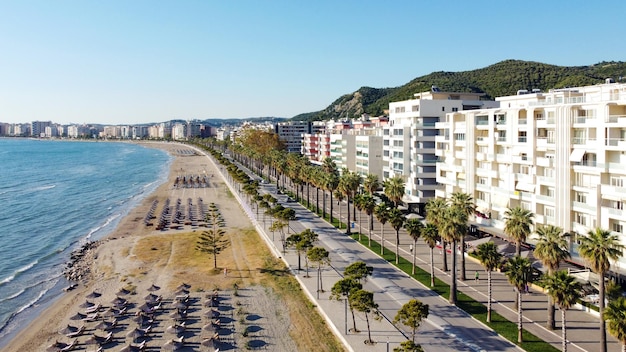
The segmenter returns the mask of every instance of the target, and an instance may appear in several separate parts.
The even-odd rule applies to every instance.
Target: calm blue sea
[[[53,300],[60,295],[67,283],[61,274],[71,252],[87,241],[99,239],[113,230],[121,218],[144,197],[165,181],[171,159],[164,151],[127,143],[55,141],[21,139],[0,139],[0,347],[6,344],[15,332],[22,328]]]

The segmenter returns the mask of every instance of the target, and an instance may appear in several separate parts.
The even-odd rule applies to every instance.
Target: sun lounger
[[[85,313],[89,314],[91,313],[98,312],[102,307],[102,306],[99,302],[98,304],[86,309],[85,312]]]
[[[69,344],[68,344],[59,351],[65,352],[66,351],[70,351],[74,349],[78,343],[78,340],[76,339]]]
[[[98,320],[100,316],[98,312],[95,312],[95,313],[88,315],[84,318],[81,320],[85,321],[90,322]]]
[[[82,335],[85,330],[85,326],[83,324],[77,331],[66,334],[66,336],[71,338],[73,337],[77,337],[81,335]]]

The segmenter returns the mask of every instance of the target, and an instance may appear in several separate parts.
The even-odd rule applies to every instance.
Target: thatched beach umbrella
[[[173,340],[169,340],[162,346],[162,350],[167,351],[175,351],[179,349],[183,346],[183,344],[175,341]]]
[[[89,308],[95,306],[95,304],[94,303],[87,300],[86,301],[78,306],[81,308]]]
[[[145,335],[145,333],[144,331],[137,328],[132,329],[134,330],[129,331],[126,335],[128,337],[135,339],[139,337],[141,337]]]
[[[117,293],[116,295],[119,296],[123,296],[127,295],[131,293],[130,291],[123,288],[121,288]]]
[[[119,297],[117,297],[111,301],[111,303],[117,306],[125,304],[128,302],[126,299]]]
[[[59,331],[59,333],[64,335],[72,333],[75,333],[77,330],[78,332],[78,327],[74,327],[74,326],[68,324],[67,326]]]
[[[85,297],[90,298],[97,298],[101,296],[101,293],[99,293],[94,290],[95,291],[93,291]]]
[[[188,304],[187,304],[183,302],[179,302],[174,305],[175,310],[176,309],[181,310],[186,310],[188,308]]]
[[[207,323],[209,324],[205,324],[202,328],[202,330],[212,332],[216,331],[215,330],[215,326],[211,323]]]
[[[76,313],[76,314],[70,317],[70,320],[81,320],[87,317],[86,316],[86,315],[79,312]]]
[[[177,287],[177,290],[184,289],[188,290],[191,286],[191,285],[184,283],[183,283]]]
[[[101,330],[106,330],[111,328],[114,324],[114,323],[103,321],[101,321],[93,328]]]
[[[186,316],[186,315],[180,313],[180,312],[177,311],[172,313],[171,312],[170,317],[173,319],[178,321],[180,320],[184,320]]]
[[[160,287],[153,284],[147,289],[147,290],[151,292],[157,291],[161,288]]]
[[[59,345],[59,342],[55,342],[55,343],[51,345],[46,348],[46,352],[56,352],[61,351],[62,348],[64,348]]]
[[[203,313],[203,317],[204,316],[208,318],[215,318],[219,317],[220,313],[217,311],[212,309]]]
[[[177,335],[185,331],[185,327],[184,326],[176,325],[171,325],[167,327],[165,331],[168,333]]]
[[[214,348],[215,346],[215,340],[212,338],[205,338],[207,339],[203,339],[201,343],[202,346]]]
[[[189,290],[188,290],[184,288],[180,288],[178,289],[174,292],[176,296],[177,295],[187,295],[189,294]]]

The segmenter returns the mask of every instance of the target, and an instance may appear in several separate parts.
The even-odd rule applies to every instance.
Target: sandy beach
[[[100,343],[104,351],[134,350],[143,344],[149,350],[209,351],[242,350],[246,347],[263,348],[268,346],[277,351],[293,351],[298,349],[290,334],[289,314],[270,288],[262,286],[261,275],[255,275],[263,265],[265,248],[250,248],[258,245],[257,235],[251,223],[223,182],[215,165],[205,156],[201,156],[185,145],[170,143],[146,143],[145,146],[163,149],[174,157],[167,182],[146,198],[121,221],[116,229],[92,249],[87,251],[77,270],[83,276],[75,289],[67,292],[29,326],[22,330],[2,351],[39,351],[54,350],[51,345],[57,344],[58,349],[96,351]],[[195,249],[199,233],[206,229],[200,221],[190,221],[194,217],[200,217],[211,202],[216,205],[224,219],[230,244],[217,258],[217,268],[213,268],[213,257]],[[164,205],[168,202],[175,213],[177,202],[184,219],[178,228],[157,229]],[[208,182],[182,187],[181,179],[198,177]],[[261,329],[263,338],[250,338]],[[155,215],[147,221],[146,217],[150,211]],[[72,327],[80,330],[71,336]]]

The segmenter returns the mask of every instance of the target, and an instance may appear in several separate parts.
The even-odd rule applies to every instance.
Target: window
[[[575,222],[584,226],[587,226],[587,215],[582,213],[576,212],[575,213]]]
[[[403,107],[396,107],[395,109],[395,113],[404,113],[405,111],[405,107],[401,106]]]
[[[476,198],[479,200],[483,201],[488,202],[488,197],[485,192],[478,191],[477,193],[476,191]]]
[[[383,145],[385,146],[389,146],[389,141],[388,139],[384,139],[383,141]]]
[[[544,210],[544,215],[547,221],[548,220],[550,222],[554,222],[555,218],[555,211],[553,207],[545,207]]]
[[[525,210],[530,211],[531,211],[530,206],[531,208],[531,204],[528,202],[520,202],[520,207]]]
[[[442,112],[445,112],[445,106],[442,106]]]
[[[482,161],[481,161],[479,165],[479,168],[487,170],[491,170],[491,166],[490,162]]]
[[[520,165],[519,168],[519,173],[522,174],[529,175],[530,173],[530,167],[527,165]]]
[[[403,169],[403,164],[401,163],[395,163],[394,161],[393,166],[393,170],[397,170],[402,171]]]
[[[502,125],[506,124],[506,115],[504,114],[499,114],[495,115],[496,124],[498,125]]]
[[[393,146],[396,147],[403,147],[403,141],[401,140],[394,140],[393,142]]]
[[[587,194],[583,192],[575,192],[575,201],[581,203],[587,203]]]
[[[383,150],[383,155],[384,157],[388,157],[389,155],[389,150]]]
[[[612,231],[619,233],[624,233],[623,226],[621,223],[614,222],[613,224],[612,222]]]
[[[497,140],[499,142],[506,142],[506,131],[499,131],[498,137]]]
[[[487,185],[487,178],[485,177],[478,177],[478,184],[485,185]]]
[[[454,139],[457,141],[465,141],[465,133],[454,133]]]
[[[488,153],[488,147],[486,146],[478,146],[478,152],[480,153],[484,153],[484,154]]]
[[[526,161],[528,160],[528,156],[527,153],[522,153],[520,154],[521,158],[522,161]]]
[[[419,105],[413,105],[412,108],[412,112],[419,112]]]
[[[550,197],[554,197],[555,195],[555,191],[553,187],[547,187],[546,190],[546,196]]]
[[[403,129],[394,129],[393,132],[394,136],[402,136],[403,134]]]
[[[389,135],[389,129],[383,129],[383,135]]]
[[[476,116],[476,120],[475,121],[476,125],[488,125],[488,116],[482,115],[480,116]]]
[[[544,168],[544,170],[543,174],[545,177],[552,178],[554,177],[554,169],[550,168]]]
[[[452,110],[452,112],[458,112],[458,108],[457,107],[453,107]]]
[[[623,210],[624,209],[624,205],[622,201],[611,201],[611,205],[613,209]]]
[[[393,158],[403,158],[403,152],[395,151],[393,153]]]
[[[523,143],[527,142],[527,131],[519,131],[518,134],[518,142]]]
[[[624,178],[619,177],[615,176],[611,176],[613,177],[610,177],[610,185],[616,187],[624,187]]]

